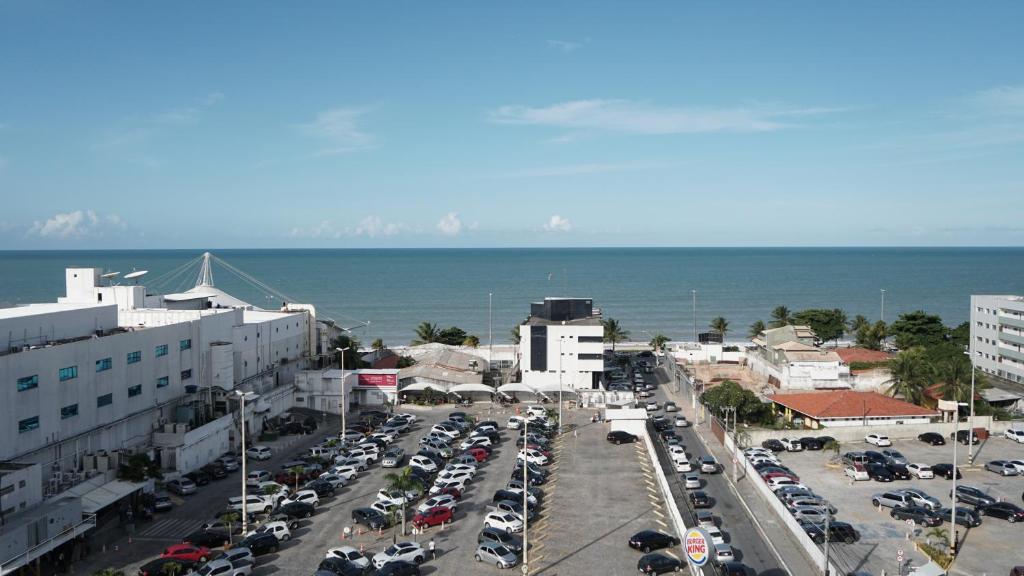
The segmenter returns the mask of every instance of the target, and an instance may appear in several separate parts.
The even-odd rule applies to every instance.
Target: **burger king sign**
[[[710,539],[704,531],[696,528],[692,528],[687,531],[683,540],[683,544],[687,557],[692,564],[699,567],[707,563],[709,556],[709,545]]]

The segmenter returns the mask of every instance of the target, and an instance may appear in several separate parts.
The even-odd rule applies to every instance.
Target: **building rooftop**
[[[817,349],[809,350],[785,350],[785,356],[788,361],[794,362],[842,362],[841,357],[831,350]]]
[[[845,390],[840,391],[776,394],[770,397],[773,402],[815,419],[834,419],[838,418],[936,416],[939,412],[874,392],[861,392]]]
[[[0,320],[16,318],[67,311],[85,309],[100,308],[112,305],[108,304],[78,303],[34,303],[26,305],[7,308],[0,308]]]
[[[883,351],[857,347],[851,347],[849,348],[839,348],[835,351],[843,361],[848,364],[854,362],[864,362],[871,363],[884,362],[890,359],[891,355]]]
[[[544,318],[532,316],[527,321],[527,325],[560,325],[583,326],[601,326],[601,318],[597,316],[571,320],[551,320]]]

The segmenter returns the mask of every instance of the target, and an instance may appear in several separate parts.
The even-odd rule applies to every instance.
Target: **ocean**
[[[457,325],[488,343],[488,292],[493,294],[492,318],[495,344],[510,341],[512,327],[527,317],[530,302],[549,296],[589,297],[609,317],[617,319],[637,341],[659,332],[675,339],[691,338],[693,332],[692,291],[696,290],[697,331],[705,331],[712,317],[723,316],[730,322],[727,339],[744,338],[752,321],[769,320],[770,309],[782,304],[793,310],[815,307],[843,308],[851,319],[858,313],[877,320],[881,313],[881,289],[885,289],[885,319],[892,322],[899,313],[921,309],[941,316],[948,326],[968,320],[970,294],[1024,294],[1024,248],[613,248],[551,249],[355,249],[219,250],[214,255],[297,302],[314,303],[319,316],[331,318],[346,326],[370,322],[355,332],[365,344],[378,337],[391,345],[408,344],[419,322],[431,321],[442,327]],[[194,286],[199,266],[170,274],[201,255],[198,250],[143,250],[135,251],[0,251],[0,306],[53,301],[64,292],[64,267],[93,266],[124,273],[137,269],[150,271],[143,282],[153,291],[168,293]],[[280,299],[245,282],[227,268],[214,263],[215,285],[257,306],[275,309]]]

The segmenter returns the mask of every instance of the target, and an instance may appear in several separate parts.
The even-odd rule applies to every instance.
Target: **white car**
[[[688,458],[687,454],[684,447],[680,445],[671,445],[667,447],[671,459],[675,460],[679,458]]]
[[[548,464],[548,458],[542,453],[536,450],[528,449],[526,452],[525,460],[530,463],[543,466]],[[517,460],[524,460],[523,452],[517,452]]]
[[[845,466],[844,471],[845,475],[856,481],[868,481],[870,478],[864,466],[860,464],[853,464]]]
[[[735,560],[734,552],[729,544],[722,543],[714,545],[715,553],[715,559],[719,564]]]
[[[447,494],[438,494],[427,499],[416,508],[416,513],[424,513],[433,508],[438,507],[445,507],[450,509],[454,513],[457,507],[457,502],[453,495]]]
[[[523,521],[514,514],[503,512],[490,512],[485,518],[484,528],[494,528],[498,530],[504,530],[506,533],[521,532],[523,528]]]
[[[756,455],[748,460],[752,465],[765,464],[779,465],[781,463],[777,458],[760,455]]]
[[[318,479],[330,484],[334,490],[338,490],[348,484],[348,480],[344,477],[334,473],[326,472],[319,475]]]
[[[337,465],[332,467],[328,471],[328,473],[340,476],[346,483],[357,477],[360,471],[357,467],[349,465]]]
[[[284,499],[283,504],[287,504],[291,502],[305,502],[317,507],[319,504],[319,498],[317,494],[314,490],[300,490]]]
[[[250,487],[256,487],[265,482],[270,481],[272,477],[269,472],[261,470],[253,470],[246,473],[246,485]]]
[[[444,481],[460,481],[466,483],[470,482],[473,477],[473,473],[466,471],[444,471],[438,476],[437,480]]]
[[[930,479],[934,478],[934,473],[929,465],[922,463],[912,463],[907,465],[908,472],[920,479]]]
[[[419,543],[406,541],[394,544],[383,551],[373,556],[372,561],[375,568],[379,570],[387,563],[395,561],[405,561],[417,564],[422,563],[426,558],[426,552]]]
[[[386,432],[382,431],[371,434],[368,438],[374,439],[378,439],[384,442],[389,445],[395,441],[398,437],[398,432]]]
[[[1006,464],[1013,467],[1017,470],[1018,474],[1024,475],[1024,460],[1018,459],[1010,460],[1006,461]]]
[[[768,486],[773,492],[787,486],[795,488],[806,489],[810,490],[808,487],[787,477],[773,477],[766,481]]]
[[[414,494],[410,492],[404,493],[399,490],[390,490],[381,488],[376,495],[376,501],[400,506],[400,505],[409,503],[415,498]]]
[[[891,446],[892,444],[891,440],[887,436],[878,434],[868,434],[865,438],[865,442],[881,447]]]
[[[371,508],[386,516],[401,509],[401,505],[396,503],[390,502],[377,501],[369,506]]]
[[[348,561],[360,568],[365,570],[369,566],[370,560],[355,548],[347,546],[340,547],[329,549],[325,555],[325,558],[340,558]]]
[[[721,544],[725,543],[724,537],[720,529],[716,526],[712,526],[705,528],[705,530],[712,540],[713,545]]]
[[[799,439],[795,438],[781,438],[780,441],[785,449],[790,452],[802,451],[804,448]]]
[[[440,427],[436,425],[430,430],[430,433],[448,437],[448,438],[453,440],[459,436],[458,432],[454,430],[449,429]]]
[[[683,473],[692,472],[694,468],[690,461],[684,458],[677,459],[679,460],[674,460],[676,472]]]
[[[699,476],[691,474],[683,477],[684,483],[684,488],[689,489],[696,490],[701,488],[701,480]]]
[[[376,453],[368,450],[358,449],[348,451],[346,462],[361,462],[367,467],[373,463],[376,459]]]
[[[417,421],[417,417],[413,414],[409,413],[398,413],[393,415],[393,417],[401,418],[407,420],[411,425]]]
[[[428,493],[431,495],[436,495],[447,489],[453,488],[457,490],[461,493],[465,490],[465,481],[451,480],[447,481],[438,479],[430,489]]]
[[[459,446],[461,450],[466,450],[474,446],[485,446],[489,447],[492,446],[491,440],[485,436],[472,436],[463,441]]]
[[[335,463],[337,467],[346,468],[352,468],[359,472],[365,471],[368,467],[366,460],[359,458],[343,458],[341,459],[336,459]]]
[[[254,446],[246,450],[246,457],[256,460],[269,460],[272,456],[272,452],[270,448],[266,446]]]
[[[774,453],[764,448],[756,447],[744,449],[744,454],[748,459],[752,458],[756,456],[769,457],[774,457]]]
[[[410,458],[409,462],[409,466],[419,468],[430,473],[436,472],[438,468],[435,462],[429,458],[421,455],[415,455]]]
[[[516,430],[521,429],[526,419],[518,416],[510,416],[506,424],[506,428],[509,429]]]
[[[522,501],[523,497],[523,492],[521,488],[508,488],[507,490],[511,493],[517,495],[516,502]],[[532,493],[528,493],[527,497],[528,504],[537,505],[538,503],[536,496]]]
[[[1019,443],[1024,443],[1024,429],[1010,428],[1004,431],[1004,437],[1008,439],[1013,440]]]
[[[287,497],[291,493],[291,489],[287,486],[273,481],[261,482],[257,487],[256,491],[263,494],[279,496],[283,498]]]
[[[646,410],[649,411],[657,411],[659,408],[658,402],[654,400],[650,400],[646,405]]]
[[[279,541],[285,541],[291,539],[291,533],[286,523],[282,521],[273,521],[264,524],[253,530],[248,533],[247,537],[256,534],[270,533],[275,535]]]
[[[459,463],[450,463],[442,470],[445,472],[467,472],[472,475],[475,475],[477,471],[477,466],[471,464]]]

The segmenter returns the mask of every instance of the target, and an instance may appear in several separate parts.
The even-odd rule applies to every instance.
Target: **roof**
[[[786,351],[818,351],[816,347],[798,342],[799,341],[786,341],[773,346],[774,349]]]
[[[252,305],[237,298],[212,285],[202,285],[191,288],[183,294],[199,294],[210,299],[210,302],[216,307],[221,307],[234,308],[238,307],[245,308],[252,308]]]
[[[854,362],[862,362],[873,363],[888,361],[891,357],[888,353],[882,351],[856,347],[849,348],[839,348],[835,350],[843,362],[848,364]]]
[[[551,320],[544,318],[532,316],[527,321],[527,325],[561,325],[584,326],[602,326],[601,318],[597,316],[592,316],[592,317],[568,320]]]
[[[87,309],[92,309],[115,306],[115,304],[69,303],[31,303],[33,304],[15,306],[6,308],[0,308],[0,320],[60,312]]]
[[[931,416],[938,415],[937,411],[926,408],[874,392],[862,392],[845,390],[840,391],[776,394],[771,397],[771,401],[816,419],[828,419],[862,417]]]
[[[830,350],[817,349],[812,347],[812,350],[785,351],[786,361],[795,362],[841,362],[841,358],[834,352]]]
[[[1000,388],[993,387],[991,388],[980,390],[980,395],[987,401],[991,402],[1008,401],[1017,401],[1023,398],[1022,396],[1017,394]]]
[[[481,383],[483,378],[483,372],[487,370],[488,365],[487,361],[478,356],[458,351],[448,346],[441,346],[417,347],[410,349],[410,353],[416,360],[416,364],[402,369],[399,373],[399,379],[422,378],[442,382],[446,382],[458,384]]]

